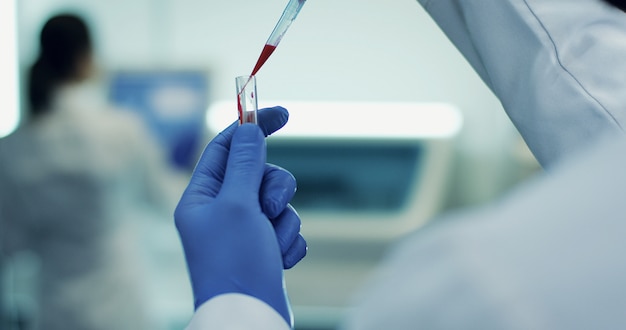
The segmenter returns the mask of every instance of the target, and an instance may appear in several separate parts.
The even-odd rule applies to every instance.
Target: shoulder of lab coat
[[[626,139],[619,134],[598,143],[591,148],[564,161],[490,207],[434,220],[431,224],[406,238],[394,249],[373,280],[356,300],[356,306],[346,325],[347,329],[587,329],[626,329],[626,261],[624,257],[626,224],[626,205],[623,200],[626,183]]]
[[[499,98],[508,114],[541,164],[548,167],[557,160],[583,147],[604,132],[622,132],[626,124],[626,14],[600,0],[418,0],[466,58],[483,80]]]
[[[217,296],[202,304],[196,311],[186,330],[205,330],[209,329],[232,330],[239,329],[243,330],[254,329],[265,329],[272,330],[291,329],[280,315],[270,306],[264,302],[254,297],[242,294],[231,293]]]

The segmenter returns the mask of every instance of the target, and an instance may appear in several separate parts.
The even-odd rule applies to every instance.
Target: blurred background
[[[286,274],[298,329],[334,329],[356,291],[393,241],[439,214],[488,202],[538,170],[537,164],[492,93],[415,0],[362,1],[309,0],[280,45],[256,77],[260,106],[284,105],[292,114],[285,133],[270,137],[268,159],[292,171],[300,183],[295,203],[303,221],[303,234],[309,238],[309,257]],[[148,125],[152,139],[161,147],[172,170],[188,175],[205,143],[227,123],[236,120],[234,77],[250,73],[287,0],[109,0],[3,0],[0,10],[1,55],[0,142],[27,121],[26,74],[39,53],[39,35],[46,20],[56,13],[69,12],[83,16],[91,28],[102,93],[117,110],[137,113]],[[136,236],[145,276],[146,310],[154,329],[182,329],[192,313],[193,304],[182,254],[170,214],[140,205],[125,216],[136,223]],[[37,283],[41,262],[36,254],[25,250],[3,259],[2,320],[7,329],[33,329],[37,315]],[[8,195],[10,187],[0,187]]]

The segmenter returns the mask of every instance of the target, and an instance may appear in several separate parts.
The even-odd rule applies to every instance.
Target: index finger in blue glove
[[[205,149],[197,164],[189,184],[181,199],[181,204],[205,203],[209,201],[217,195],[221,188],[226,169],[226,165],[232,137],[238,125],[236,122],[223,131],[210,142]],[[265,136],[270,135],[285,125],[288,119],[289,114],[285,108],[278,106],[277,107],[267,108],[259,110],[258,115],[258,124]]]

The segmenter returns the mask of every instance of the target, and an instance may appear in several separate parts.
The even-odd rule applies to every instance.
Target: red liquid
[[[257,75],[256,74],[271,55],[275,50],[277,46],[266,44],[263,49],[261,54],[260,55],[254,68],[252,71],[251,76]]]
[[[248,111],[244,114],[242,101],[241,97],[241,93],[240,92],[237,96],[237,102],[239,118],[239,124],[241,125],[244,123],[256,123],[255,113],[251,111]],[[254,94],[252,94],[252,97],[254,97]]]
[[[240,125],[243,124],[243,109],[241,101],[241,94],[240,92],[237,96],[237,102],[239,118],[239,123]]]
[[[248,81],[244,85],[241,89],[237,96],[238,109],[239,117],[239,123],[240,125],[244,123],[244,117],[242,102],[241,98],[241,94],[254,75],[258,72],[263,65],[275,50],[277,46],[266,44],[263,49],[252,72]],[[246,114],[246,118],[245,122],[256,122],[255,118],[253,113]],[[253,99],[255,94],[252,94]]]

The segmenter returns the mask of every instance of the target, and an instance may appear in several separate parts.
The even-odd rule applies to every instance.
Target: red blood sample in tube
[[[241,93],[238,93],[237,98],[237,102],[239,118],[239,124],[243,124],[243,110],[241,97]]]
[[[239,118],[239,123],[240,125],[244,123],[256,123],[255,117],[255,113],[251,111],[247,111],[245,112],[243,111],[243,107],[241,95],[241,91],[237,96],[237,102]],[[252,94],[252,97],[254,97],[254,94]]]

